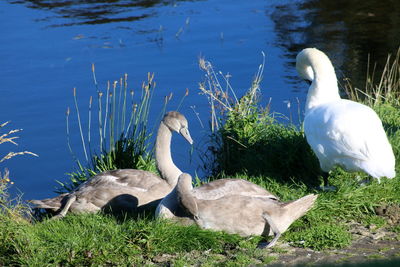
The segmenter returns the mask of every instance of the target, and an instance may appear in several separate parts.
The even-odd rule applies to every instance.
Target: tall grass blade
[[[72,149],[70,141],[70,130],[69,121],[70,109],[68,106],[66,113],[66,129],[67,145],[71,155],[72,156],[74,161],[77,162],[78,162],[78,160],[75,154]]]
[[[79,128],[82,144],[83,149],[86,161],[89,162],[88,154],[87,154],[85,142],[85,137],[84,139],[82,128],[80,116],[79,109],[77,101],[76,90],[76,88],[74,88],[73,91],[74,101],[77,114],[77,116]]]

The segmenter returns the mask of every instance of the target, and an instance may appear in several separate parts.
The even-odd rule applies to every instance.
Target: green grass
[[[400,225],[397,225],[392,227],[392,231],[400,234]]]
[[[281,123],[276,119],[272,117],[275,114],[269,114],[255,108],[245,117],[234,111],[230,113],[224,125],[217,133],[221,141],[215,154],[215,158],[218,165],[213,171],[213,173],[223,173],[226,175],[234,175],[238,173],[245,173],[250,176],[256,176],[260,175],[275,178],[276,180],[288,182],[297,181],[302,181],[308,184],[319,185],[319,165],[317,160],[307,143],[302,132],[294,126]]]
[[[70,215],[62,220],[47,220],[42,222],[32,223],[22,220],[17,222],[6,216],[0,216],[0,265],[32,265],[36,266],[44,264],[59,265],[92,265],[107,264],[112,265],[143,264],[154,259],[159,255],[168,254],[172,255],[172,259],[178,261],[188,253],[195,251],[208,251],[210,257],[219,254],[224,254],[242,247],[255,249],[256,242],[248,241],[236,235],[232,235],[221,232],[214,232],[202,230],[195,226],[182,227],[167,221],[161,221],[145,218],[134,220],[130,219],[118,220],[113,217],[99,214],[89,215]],[[244,255],[231,261],[241,263],[246,260]]]
[[[292,231],[287,233],[285,236],[285,239],[292,243],[294,246],[307,248],[311,248],[315,250],[320,250],[345,247],[350,244],[352,239],[351,235],[348,231],[347,227],[336,224],[320,223],[322,224],[311,225],[305,229],[302,225],[298,227],[302,230],[296,230],[296,225],[292,226]]]

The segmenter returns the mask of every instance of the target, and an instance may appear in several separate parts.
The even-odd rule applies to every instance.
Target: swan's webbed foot
[[[323,182],[324,182],[324,186],[328,186],[329,182],[329,172],[324,172],[323,170],[322,174]]]
[[[274,246],[281,235],[281,233],[278,228],[277,226],[271,217],[268,213],[265,213],[262,215],[266,222],[269,226],[274,235],[274,236],[273,240],[266,245],[265,248],[270,248]]]
[[[322,172],[323,184],[323,186],[319,186],[319,190],[326,192],[332,192],[336,190],[337,188],[334,186],[329,185],[329,181],[328,181],[329,176],[329,172]]]
[[[56,215],[55,215],[50,218],[50,220],[58,220],[64,218],[65,216],[66,215],[60,213]]]
[[[368,185],[372,183],[373,177],[371,177],[371,176],[365,179],[364,179],[359,175],[357,175],[356,178],[356,180],[359,186],[364,186]],[[376,178],[378,179],[378,183],[380,184],[380,178]]]
[[[52,220],[61,219],[65,217],[69,209],[73,202],[75,202],[76,198],[76,197],[74,194],[73,196],[69,196],[67,201],[65,205],[59,213],[51,218]]]

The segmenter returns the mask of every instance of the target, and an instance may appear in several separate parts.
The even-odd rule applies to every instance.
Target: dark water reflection
[[[55,1],[51,0],[32,0],[20,1],[19,0],[10,2],[14,4],[23,4],[30,8],[37,9],[41,9],[50,11],[55,15],[49,15],[41,19],[43,21],[47,21],[51,27],[62,26],[66,26],[90,24],[101,24],[117,22],[129,22],[139,20],[156,15],[156,10],[145,10],[147,9],[161,5],[172,5],[180,1],[151,1],[113,0],[104,1],[96,0],[83,1],[81,0],[59,0]],[[59,22],[60,19],[69,19],[64,22]],[[138,13],[137,15],[133,15],[132,13]]]
[[[286,49],[285,55],[288,59],[294,59],[298,51],[305,47],[314,46],[326,52],[332,60],[340,76],[350,77],[355,84],[362,88],[366,77],[366,69],[369,53],[372,61],[377,63],[382,68],[388,53],[395,53],[400,44],[400,1],[392,0],[388,1],[340,0],[336,1],[324,0],[310,0],[294,3],[277,5],[271,16],[275,24],[275,29],[277,36],[276,44]],[[293,61],[291,60],[287,66],[293,68]]]
[[[3,28],[0,37],[0,88],[2,95],[0,99],[1,122],[11,120],[14,128],[24,128],[20,141],[20,150],[29,150],[41,155],[36,159],[21,157],[5,162],[18,186],[27,198],[40,198],[48,196],[55,186],[55,179],[63,181],[67,179],[65,173],[71,172],[74,166],[67,148],[64,115],[67,106],[73,106],[72,88],[77,87],[81,104],[97,93],[91,78],[90,65],[95,62],[99,85],[104,87],[108,80],[118,79],[125,72],[129,74],[130,85],[137,90],[148,72],[154,72],[158,87],[153,98],[156,104],[173,90],[174,96],[169,109],[176,108],[187,87],[191,91],[180,111],[186,115],[191,124],[192,135],[197,144],[204,142],[209,114],[208,104],[204,96],[198,96],[198,83],[204,77],[197,65],[198,55],[203,55],[214,63],[216,69],[232,75],[231,82],[238,95],[242,95],[247,89],[253,76],[262,60],[261,51],[266,53],[265,73],[261,91],[263,104],[272,99],[272,110],[288,115],[287,100],[294,102],[298,98],[302,112],[308,87],[297,77],[294,66],[296,54],[305,47],[318,47],[330,56],[340,77],[350,77],[357,86],[362,88],[366,74],[368,54],[382,66],[387,54],[395,51],[400,44],[400,1],[354,0],[350,1],[306,0],[261,0],[241,1],[219,0],[180,1],[90,0],[86,1],[72,0],[9,0],[0,2],[0,24]],[[174,158],[182,170],[201,175],[201,153],[188,164],[188,147],[180,138],[176,138],[177,150],[173,152]],[[75,152],[81,149],[79,133],[75,128],[71,140]],[[8,147],[0,146],[0,156],[9,151]],[[293,118],[297,118],[297,107],[294,107]]]

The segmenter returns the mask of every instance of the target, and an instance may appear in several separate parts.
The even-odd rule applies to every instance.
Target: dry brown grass
[[[11,143],[17,146],[19,145],[15,142],[15,140],[20,137],[13,135],[14,134],[19,132],[23,129],[13,129],[4,134],[0,135],[0,144],[7,143]],[[28,155],[38,156],[38,155],[34,153],[29,151],[13,152],[11,151],[0,159],[0,163],[13,157],[19,155],[30,154]],[[0,129],[6,126],[9,122],[9,121],[0,125]]]

